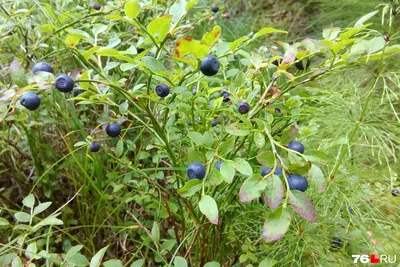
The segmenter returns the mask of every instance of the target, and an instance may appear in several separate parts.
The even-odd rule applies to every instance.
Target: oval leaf
[[[241,201],[244,202],[248,202],[252,201],[252,200],[260,197],[263,191],[264,191],[267,184],[266,179],[262,179],[264,178],[259,174],[255,174],[247,179],[245,181],[242,185],[239,192],[239,196]]]
[[[290,203],[293,210],[299,215],[305,219],[311,222],[317,222],[317,218],[315,206],[314,205],[310,198],[304,193],[300,191],[294,190],[289,194],[289,203]]]
[[[281,202],[284,195],[284,188],[281,179],[276,175],[272,175],[271,177],[267,178],[267,186],[265,190],[265,194],[264,195],[266,202],[271,209],[276,209],[279,205]]]
[[[287,231],[290,225],[291,217],[289,213],[281,207],[276,210],[269,215],[264,224],[263,231],[263,236],[265,241],[268,242],[273,242],[280,239]]]
[[[219,215],[218,214],[218,209],[216,201],[211,197],[207,195],[204,195],[200,201],[199,204],[199,208],[202,213],[207,217],[210,222],[214,224],[218,224]]]
[[[250,176],[253,175],[253,171],[251,166],[248,162],[243,159],[239,158],[236,158],[234,161],[234,165],[237,171],[244,175]]]
[[[272,151],[265,151],[256,156],[258,162],[263,166],[267,167],[270,166],[274,166],[275,164],[275,157]]]
[[[221,165],[220,172],[223,177],[224,181],[228,183],[232,183],[233,179],[235,175],[235,169],[234,165],[230,162],[223,162]]]
[[[90,267],[99,267],[101,263],[105,253],[109,246],[106,246],[98,251],[93,257],[90,262]]]
[[[237,136],[246,136],[250,133],[249,129],[246,125],[237,123],[233,123],[225,128],[226,132],[232,135]]]

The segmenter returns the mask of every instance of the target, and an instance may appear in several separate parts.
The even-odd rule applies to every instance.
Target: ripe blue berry
[[[214,127],[218,124],[218,121],[216,120],[212,120],[211,124],[213,128]]]
[[[293,141],[289,143],[287,147],[288,148],[292,150],[296,151],[302,154],[303,154],[305,149],[304,150],[304,145],[302,143],[295,141]]]
[[[168,85],[161,83],[157,85],[155,89],[156,94],[161,97],[165,97],[169,95],[170,91],[170,89]]]
[[[197,88],[196,88],[192,90],[192,95],[196,95],[197,93]]]
[[[306,65],[304,68],[304,65],[303,61],[305,60],[301,60],[295,63],[296,68],[299,70],[301,70],[308,69],[311,63],[309,58],[308,57],[306,61]]]
[[[95,141],[96,142],[91,143],[89,147],[89,151],[92,152],[97,152],[99,151],[101,147],[99,143]]]
[[[332,248],[336,249],[340,248],[341,244],[341,240],[337,237],[333,237],[332,244],[331,242]]]
[[[69,76],[65,74],[60,74],[62,75],[57,76],[55,82],[55,87],[61,92],[65,93],[70,92],[73,90],[74,86],[74,80]]]
[[[250,109],[250,105],[249,104],[245,102],[241,102],[238,107],[238,109],[239,113],[244,114],[248,113]]]
[[[263,167],[261,171],[261,175],[264,176],[268,174],[272,171],[272,169],[268,167]],[[276,175],[281,175],[282,173],[282,169],[278,166],[277,165],[274,173]]]
[[[92,8],[96,10],[100,10],[101,6],[98,2],[94,2],[92,5]]]
[[[202,61],[200,65],[200,70],[204,75],[209,76],[213,76],[217,74],[219,70],[220,66],[220,64],[217,58],[216,57],[212,55],[208,55],[202,59]]]
[[[399,195],[399,193],[400,193],[398,189],[393,189],[392,191],[392,195],[395,197]]]
[[[81,94],[85,92],[85,90],[74,90],[73,92],[73,96],[76,97]]]
[[[220,171],[221,166],[224,161],[222,160],[221,160],[215,165],[217,166],[215,166],[218,171]]]
[[[30,92],[26,92],[21,96],[20,101],[21,105],[28,109],[32,111],[37,109],[40,105],[40,99],[38,95],[34,93]]]
[[[306,191],[308,187],[308,183],[306,178],[302,176],[291,174],[287,179],[289,186],[290,190],[295,190],[302,191],[302,192]]]
[[[217,4],[213,4],[211,8],[212,12],[217,13],[219,10],[219,6]]]
[[[192,123],[191,122],[187,120],[186,122],[188,126],[192,126]]]
[[[32,69],[32,73],[35,74],[35,73],[40,71],[42,72],[46,72],[53,73],[53,68],[50,66],[51,65],[45,62],[39,62],[35,64]]]
[[[283,59],[281,58],[279,59],[278,59],[272,62],[272,64],[278,67],[282,62]],[[285,55],[281,52],[278,52],[278,55],[282,57]]]
[[[121,128],[120,124],[116,123],[112,123],[110,124],[106,127],[106,131],[107,135],[111,137],[115,137],[119,136],[121,132]]]
[[[200,180],[204,178],[206,173],[206,169],[203,164],[202,164],[198,162],[194,162],[190,164],[187,169],[187,176],[191,179],[200,179]]]
[[[281,109],[277,108],[275,108],[274,112],[276,113],[274,114],[280,115],[282,113]]]
[[[223,102],[229,102],[230,100],[229,96],[232,95],[228,92],[224,92],[220,95],[223,97]]]
[[[155,54],[153,52],[149,52],[148,51],[147,56],[151,57],[155,57]]]

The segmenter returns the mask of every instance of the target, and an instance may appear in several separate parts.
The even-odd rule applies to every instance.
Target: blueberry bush
[[[345,28],[335,27],[334,22],[318,38],[288,39],[286,30],[267,25],[228,41],[223,39],[226,22],[236,18],[222,2],[189,0],[163,1],[134,0],[92,2],[72,0],[68,1],[5,1],[0,7],[0,136],[0,266],[179,266],[352,266],[352,254],[375,253],[396,254],[400,245],[398,161],[400,138],[398,55],[400,51],[396,1],[384,2]]]

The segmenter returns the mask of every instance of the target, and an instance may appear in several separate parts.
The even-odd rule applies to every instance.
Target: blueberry
[[[97,152],[99,151],[101,147],[99,143],[95,141],[94,142],[90,144],[89,149],[90,152]]]
[[[106,127],[106,131],[107,135],[111,137],[115,137],[119,136],[121,132],[121,128],[120,124],[116,123],[112,123],[110,124]]]
[[[147,56],[151,57],[155,57],[155,54],[151,52],[149,52],[148,51]]]
[[[278,67],[282,62],[283,59],[281,58],[279,59],[278,59],[272,62],[272,64]],[[282,57],[285,55],[281,52],[278,52],[279,56],[283,56]]]
[[[191,179],[200,179],[200,180],[204,178],[206,173],[206,169],[203,164],[202,164],[198,162],[194,162],[190,164],[187,169],[187,176]]]
[[[270,173],[272,169],[268,167],[263,167],[261,171],[261,175],[264,176]],[[282,169],[278,166],[277,165],[274,173],[276,175],[281,175],[282,173]]]
[[[144,51],[146,50],[143,48],[138,47],[136,48],[137,50],[137,54],[139,54],[143,52]]]
[[[191,122],[187,120],[186,122],[188,126],[192,126],[192,123]]]
[[[65,93],[70,92],[73,90],[74,86],[74,80],[69,76],[65,74],[60,74],[62,75],[57,76],[55,80],[55,87],[61,92]]]
[[[308,183],[306,178],[302,176],[291,174],[287,179],[289,186],[290,190],[295,190],[302,191],[302,192],[306,191],[308,187]]]
[[[223,92],[221,95],[222,98],[223,96],[223,102],[229,102],[230,100],[229,96],[232,95],[228,92]]]
[[[168,85],[161,83],[157,85],[155,89],[156,94],[161,97],[165,97],[169,95],[170,91],[170,89]]]
[[[202,59],[202,61],[200,65],[200,70],[204,75],[209,76],[213,76],[217,74],[219,70],[220,66],[220,64],[217,58],[216,57],[212,55],[208,55]]]
[[[395,197],[399,195],[399,190],[397,189],[393,189],[392,191],[392,195]]]
[[[196,88],[192,90],[192,95],[196,95],[197,93],[197,88]]]
[[[50,66],[51,65],[45,62],[39,62],[35,64],[32,69],[32,73],[35,74],[35,73],[40,71],[45,72],[53,73],[53,68]]]
[[[274,114],[280,115],[282,113],[281,109],[277,108],[275,108],[274,112],[276,113]]]
[[[28,109],[32,111],[37,109],[40,105],[40,99],[38,95],[34,93],[30,92],[26,92],[21,96],[20,101],[21,105]]]
[[[100,10],[101,6],[100,4],[101,3],[95,2],[92,4],[92,8],[96,10]]]
[[[214,119],[214,121],[213,119],[211,123],[212,127],[215,127],[218,123],[218,121]]]
[[[351,214],[353,214],[353,209],[349,207],[347,207],[347,211]],[[344,207],[341,207],[340,212],[343,212],[344,208],[346,208],[346,206],[342,206]]]
[[[217,13],[219,10],[219,6],[217,4],[213,4],[211,8],[212,12]]]
[[[249,104],[245,102],[241,102],[238,107],[238,109],[239,113],[244,114],[248,113],[250,109],[250,105]]]
[[[337,237],[333,237],[333,239],[331,243],[332,247],[332,248],[336,249],[340,248],[341,244],[341,240]]]
[[[296,151],[302,154],[304,153],[304,145],[302,143],[295,141],[293,141],[289,143],[287,147],[288,148],[292,150]]]
[[[74,90],[73,92],[73,96],[76,97],[81,94],[85,92],[85,90]]]
[[[197,123],[202,124],[202,122],[200,117],[196,117],[195,120]]]
[[[224,161],[222,160],[221,160],[215,165],[217,166],[215,166],[218,171],[220,171],[221,166]]]
[[[309,58],[307,58],[306,64],[305,68],[303,62],[305,60],[299,60],[299,61],[295,63],[296,68],[299,70],[301,70],[308,69],[311,63]]]
[[[237,59],[238,61],[238,58],[235,54],[234,56],[233,54],[232,59],[236,61]]]

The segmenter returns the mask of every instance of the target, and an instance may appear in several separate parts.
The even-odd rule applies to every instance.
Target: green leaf
[[[189,37],[183,37],[179,39],[178,38],[175,48],[175,54],[178,58],[182,58],[186,56],[187,55],[193,55],[196,59],[200,59],[208,55],[209,53],[209,47],[201,42],[197,40],[195,40]]]
[[[38,205],[38,206],[34,208],[33,215],[35,215],[39,214],[48,208],[52,203],[53,202],[45,202]]]
[[[254,199],[259,198],[267,185],[266,179],[262,179],[264,178],[259,174],[256,174],[246,179],[244,183],[242,185],[239,191],[239,195],[241,202],[249,202],[253,200]]]
[[[4,218],[0,217],[0,226],[5,226],[9,225],[9,222]]]
[[[120,260],[112,259],[113,260],[109,260],[103,263],[103,266],[106,267],[122,267],[124,266]]]
[[[78,253],[68,259],[68,263],[72,263],[77,265],[75,266],[84,267],[90,265],[88,260],[85,256],[80,253]]]
[[[220,172],[225,182],[230,183],[232,183],[234,177],[236,172],[235,170],[235,166],[230,162],[226,162],[226,161],[221,164]]]
[[[155,19],[150,22],[147,27],[147,31],[154,37],[158,38],[161,42],[166,37],[170,29],[170,22],[172,18],[172,16],[168,15],[167,16],[163,16]]]
[[[141,7],[138,0],[128,1],[124,6],[124,11],[126,16],[132,19],[136,18],[139,14],[141,10]]]
[[[298,163],[290,164],[288,167],[289,172],[294,174],[303,175],[307,174],[310,169],[312,165],[310,161],[309,161],[302,163]]]
[[[36,225],[35,224],[35,229],[37,225],[43,226],[48,225],[61,225],[64,223],[59,219],[55,217],[57,216],[53,215],[51,215],[47,217],[46,218]]]
[[[137,260],[130,265],[130,267],[142,267],[144,263],[144,259],[140,259],[138,260]]]
[[[199,146],[202,145],[203,141],[203,137],[200,133],[196,132],[190,132],[189,131],[188,136],[195,144]]]
[[[210,31],[205,33],[202,38],[202,42],[206,45],[210,47],[212,47],[217,40],[221,34],[221,27],[217,25],[218,26],[214,26],[214,28]]]
[[[225,128],[226,132],[232,135],[237,136],[247,136],[250,132],[249,128],[245,125],[240,123],[233,123]]]
[[[250,176],[253,175],[253,171],[251,165],[245,160],[240,158],[236,158],[234,161],[234,165],[237,171],[244,175]]]
[[[281,207],[277,209],[269,215],[264,224],[263,231],[263,236],[265,241],[268,242],[273,242],[282,238],[289,228],[291,219],[291,217],[289,213]]]
[[[128,110],[129,106],[128,102],[126,102],[122,103],[119,107],[119,110],[121,114],[127,113],[125,112]]]
[[[274,166],[275,164],[275,157],[272,151],[265,151],[257,155],[257,161],[263,166],[267,167]]]
[[[245,41],[247,41],[249,37],[248,36],[244,36],[234,41],[230,44],[230,49],[233,53],[235,51],[237,47]]]
[[[79,43],[81,39],[85,38],[86,37],[80,34],[68,34],[65,39],[65,44],[69,47],[76,47]]]
[[[265,258],[259,265],[259,267],[271,267],[275,266],[278,262],[278,261],[273,259]]]
[[[35,256],[37,252],[37,244],[38,243],[34,242],[28,245],[26,249],[25,254],[28,259],[33,259]]]
[[[30,194],[22,200],[23,205],[26,207],[31,208],[33,207],[35,203],[35,199],[33,195],[31,194]]]
[[[28,85],[28,81],[24,70],[20,63],[16,60],[14,60],[10,65],[9,67],[10,73],[11,78],[13,82],[14,83],[20,88],[22,88]]]
[[[200,190],[201,190],[202,186],[202,181],[197,179],[193,179],[193,180],[188,181],[184,186],[177,191],[181,196],[185,197],[189,197],[193,195]]]
[[[289,203],[290,203],[293,210],[299,215],[307,220],[311,222],[317,222],[317,218],[315,206],[314,205],[310,198],[303,192],[295,190],[294,190],[290,192],[289,197]]]
[[[276,209],[280,204],[283,198],[284,194],[284,188],[281,180],[278,176],[274,175],[271,176],[266,179],[267,183],[267,186],[265,190],[265,195],[266,201],[268,205],[271,209]]]
[[[264,147],[265,145],[265,135],[264,137],[263,133],[259,132],[255,132],[254,135],[254,142],[256,145],[258,149],[260,149]]]
[[[229,139],[221,144],[218,148],[218,153],[222,155],[226,154],[230,152],[234,149],[235,140],[232,138]]]
[[[309,173],[308,178],[313,182],[311,183],[317,187],[319,191],[324,192],[326,187],[326,180],[321,169],[317,166],[316,165],[312,165],[310,171],[309,169]]]
[[[209,132],[208,131],[203,134],[203,143],[208,147],[212,147],[213,145],[214,139],[213,135]]]
[[[205,264],[204,267],[220,267],[220,263],[216,262],[209,262]]]
[[[151,236],[153,241],[156,245],[159,244],[160,238],[160,232],[159,227],[156,221],[155,222],[154,220],[152,229],[151,234]]]
[[[386,42],[382,36],[378,36],[366,42],[366,49],[369,54],[375,53],[376,52],[384,48]]]
[[[255,34],[251,40],[252,41],[253,41],[258,38],[262,36],[263,35],[271,33],[283,33],[287,34],[287,31],[280,30],[272,28],[265,27]]]
[[[70,248],[66,254],[65,259],[66,257],[66,259],[71,257],[78,253],[83,247],[83,245],[76,245],[78,246],[74,246]]]
[[[109,246],[106,246],[98,251],[93,257],[90,262],[90,267],[99,267],[101,263],[105,253]]]
[[[22,267],[23,265],[21,260],[20,257],[17,257],[13,259],[11,265],[11,267]]]
[[[28,213],[22,212],[18,212],[14,214],[15,218],[20,222],[25,222],[25,223],[30,221],[30,217],[31,217]]]
[[[169,14],[173,16],[172,20],[174,23],[178,21],[180,17],[186,13],[186,4],[187,4],[186,0],[177,0],[173,2],[175,2],[170,8]]]
[[[200,201],[199,204],[199,208],[203,215],[204,214],[206,216],[211,223],[217,225],[218,223],[219,216],[218,215],[218,209],[216,201],[210,196],[206,195],[204,195]]]
[[[118,156],[118,158],[122,156],[124,149],[124,143],[122,139],[121,139],[119,140],[118,141],[116,147],[115,154],[117,158]]]
[[[331,28],[327,28],[323,30],[323,37],[328,40],[332,40],[336,39],[339,34],[341,29],[339,28],[341,27],[329,27]]]
[[[157,59],[153,57],[147,56],[146,56],[142,58],[142,61],[146,67],[150,70],[155,73],[164,71],[166,70],[162,63]]]
[[[357,27],[355,28],[362,26],[364,23],[365,22],[371,18],[379,12],[379,10],[375,10],[377,11],[374,11],[365,15],[359,19],[356,23],[354,27]]]

